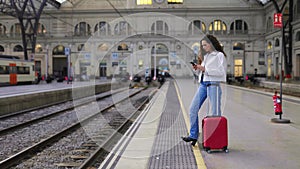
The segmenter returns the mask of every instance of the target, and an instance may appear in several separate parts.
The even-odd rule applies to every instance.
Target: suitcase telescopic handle
[[[219,100],[218,97],[219,91],[218,91],[220,86],[221,85],[217,84],[211,83],[213,84],[208,84],[207,86],[207,90],[209,87],[216,86],[217,89],[216,94],[216,101],[217,103],[216,102],[217,106],[216,111],[219,111],[219,102],[218,104]],[[210,113],[209,114],[210,110],[210,99],[208,93],[208,89],[207,91],[208,104],[207,109],[207,115],[206,116],[208,117]],[[210,116],[215,116],[213,114]],[[220,114],[220,112],[217,113]]]

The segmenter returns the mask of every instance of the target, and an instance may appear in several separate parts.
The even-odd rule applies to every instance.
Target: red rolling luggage
[[[226,153],[230,151],[228,151],[228,136],[227,119],[223,116],[206,116],[202,121],[202,143],[204,150],[210,153],[212,149],[213,150],[222,150],[226,152]],[[217,94],[220,86],[217,85],[217,93],[216,91]],[[209,110],[209,106],[208,104],[208,108]]]
[[[202,143],[204,150],[208,152],[209,154],[211,151],[212,150],[222,150],[226,152],[228,152],[227,145],[228,147],[228,141],[227,124],[227,120],[225,117],[221,116],[207,116],[209,117],[205,117],[202,121],[202,125],[203,143]]]

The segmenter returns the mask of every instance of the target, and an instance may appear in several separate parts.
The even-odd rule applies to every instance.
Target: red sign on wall
[[[282,14],[280,13],[275,13],[274,16],[274,28],[282,28],[283,24],[282,23]]]

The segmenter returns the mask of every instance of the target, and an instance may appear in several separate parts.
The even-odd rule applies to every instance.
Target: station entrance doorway
[[[234,64],[234,77],[242,77],[243,75],[243,63],[242,59],[235,59]]]
[[[169,70],[169,51],[166,45],[160,43],[153,46],[151,54],[152,55],[151,60],[151,67],[154,68],[158,69],[160,71],[157,73],[163,73],[163,71],[168,70]]]
[[[105,62],[101,62],[99,66],[99,75],[100,79],[106,79],[107,77],[107,63]]]
[[[53,75],[56,77],[63,77],[67,76],[67,59],[64,55],[64,57],[53,57]]]

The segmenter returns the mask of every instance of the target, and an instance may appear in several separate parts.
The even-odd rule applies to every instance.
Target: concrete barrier
[[[282,83],[282,87],[283,93],[290,94],[299,95],[300,93],[300,84],[288,83]],[[259,86],[266,88],[274,89],[278,91],[279,93],[280,89],[280,83],[278,82],[264,81],[260,81],[259,84]]]
[[[74,100],[90,96],[111,90],[112,86],[110,82],[105,84],[100,84],[89,86],[80,86],[66,89],[51,91],[42,92],[31,94],[24,94],[24,95],[8,97],[4,98],[0,98],[0,116],[3,116],[11,113],[15,113],[34,108],[47,105],[52,105],[60,102]]]

